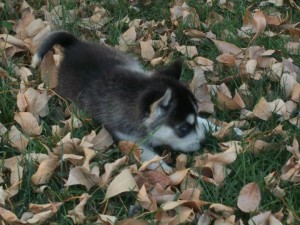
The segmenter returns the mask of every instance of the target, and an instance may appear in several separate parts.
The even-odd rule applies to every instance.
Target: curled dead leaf
[[[38,168],[38,170],[32,175],[31,180],[32,184],[37,185],[43,184],[47,183],[52,176],[55,170],[59,165],[59,159],[57,156],[53,155],[52,154],[49,158],[41,162],[41,163]]]

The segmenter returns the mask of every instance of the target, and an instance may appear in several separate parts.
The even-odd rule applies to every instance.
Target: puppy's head
[[[175,150],[183,151],[187,152],[192,151],[197,151],[200,147],[200,143],[205,139],[204,130],[201,129],[197,121],[197,106],[195,98],[188,88],[178,81],[181,75],[182,61],[178,60],[171,65],[155,72],[153,75],[153,81],[149,89],[145,91],[141,101],[140,109],[143,114],[143,121],[150,134],[150,143],[155,146],[160,145],[169,145]]]

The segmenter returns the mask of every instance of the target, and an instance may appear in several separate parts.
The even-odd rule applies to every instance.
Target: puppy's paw
[[[159,162],[151,163],[147,168],[151,170],[160,171],[162,171],[166,173],[167,174],[172,174],[174,172],[174,168],[171,167],[166,163],[162,160]]]

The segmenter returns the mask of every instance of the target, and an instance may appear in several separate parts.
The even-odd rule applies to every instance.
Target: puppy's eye
[[[191,124],[187,123],[182,124],[179,128],[178,126],[177,130],[178,132],[177,133],[179,137],[183,137],[189,133],[192,129],[193,128]]]

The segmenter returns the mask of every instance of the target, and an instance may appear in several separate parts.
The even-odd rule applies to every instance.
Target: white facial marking
[[[195,123],[195,116],[193,114],[189,114],[186,119],[186,122],[192,125]]]
[[[191,132],[187,135],[181,138],[177,136],[173,129],[173,128],[170,127],[166,125],[164,125],[157,130],[150,139],[148,142],[154,146],[164,145],[168,145],[172,147],[175,150],[186,152],[196,151],[199,150],[201,141],[204,140],[205,136],[203,129],[196,128],[196,130]]]

